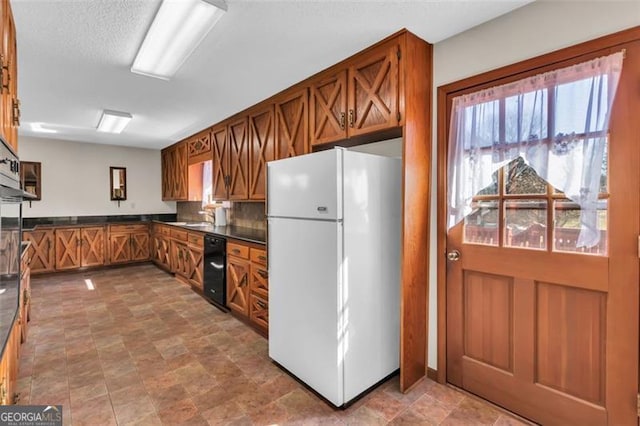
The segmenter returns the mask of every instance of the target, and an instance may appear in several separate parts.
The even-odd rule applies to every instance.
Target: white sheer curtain
[[[448,228],[454,226],[472,211],[471,202],[474,195],[492,183],[492,173],[519,156],[543,178],[581,207],[581,231],[577,243],[577,247],[591,247],[598,244],[600,235],[597,229],[597,203],[610,114],[623,63],[623,52],[614,54],[510,83],[454,98],[449,141],[448,164]]]
[[[213,171],[213,162],[211,160],[203,162],[202,185],[202,206],[203,208],[211,202],[213,191],[213,179],[212,175]]]

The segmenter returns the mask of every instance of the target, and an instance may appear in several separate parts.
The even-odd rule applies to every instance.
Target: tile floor
[[[230,315],[222,313],[172,277],[149,264],[121,268],[32,278],[32,316],[27,342],[23,347],[18,388],[23,404],[63,404],[64,425],[154,424],[214,424],[237,425],[304,424],[368,425],[388,424],[443,425],[517,425],[522,423],[482,402],[431,381],[426,381],[407,395],[399,393],[397,375],[344,411],[333,409],[270,362],[266,340]],[[87,289],[90,282],[96,290]]]

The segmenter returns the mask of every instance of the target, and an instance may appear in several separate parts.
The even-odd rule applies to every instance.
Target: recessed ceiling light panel
[[[163,0],[161,5],[148,31],[131,68],[131,72],[166,80],[172,77],[215,25],[228,8],[223,0]]]
[[[133,116],[129,113],[109,110],[104,110],[99,123],[97,127],[97,131],[102,132],[114,133],[118,134],[121,133],[131,120]]]

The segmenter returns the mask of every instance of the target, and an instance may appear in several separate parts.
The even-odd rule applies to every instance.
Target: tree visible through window
[[[541,250],[568,251],[605,255],[607,251],[606,243],[608,186],[607,181],[608,170],[607,151],[609,117],[622,65],[622,52],[497,87],[454,98],[449,144],[449,227],[465,218],[465,242]]]

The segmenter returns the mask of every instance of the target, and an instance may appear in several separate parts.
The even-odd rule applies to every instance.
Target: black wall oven
[[[19,162],[17,157],[4,143],[0,142],[0,342],[3,351],[18,311],[19,301],[20,271],[21,241],[21,205],[25,194],[20,188]]]

